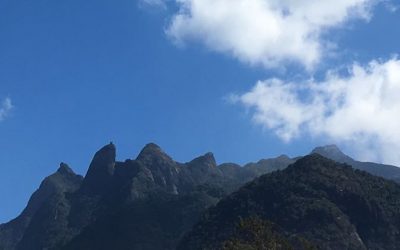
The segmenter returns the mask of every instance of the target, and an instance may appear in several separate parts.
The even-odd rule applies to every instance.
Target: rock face
[[[225,222],[237,220],[237,216],[258,215],[242,222],[243,229],[261,232],[254,240],[261,245],[284,245],[308,242],[320,244],[330,232],[327,246],[333,249],[337,247],[349,247],[356,250],[365,247],[390,249],[397,240],[397,210],[393,207],[398,203],[395,184],[362,173],[363,178],[348,167],[338,166],[329,161],[317,159],[317,167],[301,160],[286,170],[281,171],[297,160],[283,155],[276,158],[262,160],[242,166],[232,163],[217,164],[213,154],[207,153],[185,163],[176,162],[154,143],[147,144],[136,157],[122,162],[116,160],[116,147],[111,143],[99,150],[95,155],[84,178],[74,173],[66,164],[62,163],[56,172],[45,179],[33,195],[21,215],[8,223],[0,225],[0,250],[50,250],[101,249],[174,250],[185,234],[193,229],[182,243],[181,249],[198,249],[191,243],[199,241],[200,246],[226,239],[233,249],[243,249],[244,242],[224,237],[231,235],[234,225]],[[211,207],[208,214],[219,223],[205,232],[215,234],[217,238],[210,237],[209,242],[202,238],[204,232],[193,226],[200,221],[201,217]],[[320,149],[322,153],[348,161],[353,159],[343,157],[335,147]],[[306,240],[293,237],[286,242],[288,235],[303,234]],[[200,223],[205,229],[209,226],[203,217]],[[364,221],[354,213],[358,208],[360,216],[367,216]],[[322,236],[313,231],[318,225]],[[227,198],[222,199],[243,186],[240,190]],[[272,210],[268,206],[278,207],[280,212]],[[263,242],[265,238],[273,239],[273,242]],[[214,232],[214,228],[221,228],[220,233]],[[259,176],[273,172],[249,183]],[[345,243],[336,241],[341,236]],[[364,196],[359,195],[360,191],[367,192]],[[238,208],[236,201],[243,201]],[[311,209],[304,204],[313,204]],[[374,196],[377,191],[382,197]],[[231,236],[241,238],[240,234]],[[226,204],[235,211],[230,211]],[[219,214],[214,211],[224,211]]]
[[[266,222],[277,225],[279,235],[286,238],[286,242],[290,244],[295,248],[303,249],[292,240],[298,237],[306,239],[310,244],[322,249],[398,249],[400,242],[400,186],[394,183],[358,170],[353,169],[347,165],[340,164],[316,154],[312,154],[301,159],[284,170],[265,175],[245,185],[238,191],[221,200],[216,207],[210,209],[197,225],[185,236],[178,249],[221,249],[225,246],[233,244],[241,244],[242,249],[257,249],[255,236],[267,232],[259,226]],[[263,223],[252,224],[253,230],[251,234],[237,235],[237,229],[245,222],[255,218]],[[250,242],[248,237],[253,238]]]
[[[63,198],[63,194],[74,192],[80,187],[82,181],[82,177],[74,173],[65,163],[61,163],[59,168],[55,173],[44,179],[37,191],[34,192],[29,201],[27,206],[18,217],[6,224],[0,225],[0,249],[16,249],[17,243],[26,241],[26,238],[29,237],[29,232],[33,226],[31,222],[35,220],[36,215],[43,207],[47,203],[51,200],[54,202],[60,202]]]
[[[210,206],[215,204],[224,196],[246,182],[261,174],[273,171],[274,160],[267,164],[262,164],[262,170],[257,169],[257,163],[251,168],[243,168],[237,165],[226,166],[218,166],[212,153],[208,153],[187,163],[177,163],[154,143],[147,144],[135,159],[122,162],[116,161],[116,147],[111,143],[98,150],[94,156],[84,179],[74,173],[66,164],[62,163],[56,173],[46,178],[38,189],[32,196],[26,208],[20,216],[6,224],[0,225],[0,250],[11,250],[62,249],[110,249],[118,245],[120,249],[155,249],[173,249],[183,234],[199,219],[201,214]],[[108,228],[112,224],[114,235]]]
[[[116,149],[114,145],[110,143],[99,150],[94,156],[87,173],[82,184],[81,191],[85,193],[92,194],[102,194],[109,189],[109,185],[113,176],[115,167]]]

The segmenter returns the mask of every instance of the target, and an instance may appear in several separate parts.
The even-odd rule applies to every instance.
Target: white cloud
[[[252,90],[245,94],[232,97],[238,102],[246,106],[252,113],[252,118],[254,122],[274,131],[281,139],[287,142],[302,135],[325,138],[340,144],[350,144],[362,159],[383,161],[389,163],[400,164],[400,112],[400,59],[394,58],[387,61],[373,61],[363,66],[356,63],[350,67],[347,77],[331,70],[322,81],[311,80],[300,82],[290,82],[275,78],[258,82]],[[170,0],[177,4],[178,10],[173,16],[166,30],[167,35],[178,45],[184,45],[191,42],[199,42],[214,51],[226,54],[250,65],[261,65],[267,68],[283,67],[288,63],[299,63],[310,71],[326,57],[330,55],[334,46],[325,35],[333,28],[343,28],[350,20],[359,19],[370,21],[372,7],[378,3],[382,3],[393,12],[398,8],[389,0],[210,0]]]
[[[12,102],[10,98],[5,98],[2,102],[0,106],[0,121],[2,121],[8,116],[10,111],[11,111],[13,107]]]
[[[243,62],[268,67],[276,67],[283,62],[299,62],[309,69],[319,62],[329,44],[321,40],[322,33],[328,29],[342,24],[352,18],[361,18],[368,19],[370,15],[369,10],[372,5],[380,0],[252,0],[175,0],[179,7],[179,12],[175,14],[166,33],[178,44],[183,44],[187,41],[198,41],[204,44],[212,50],[229,54]]]
[[[319,82],[312,79],[301,83],[287,82],[277,79],[271,79],[264,81],[259,81],[254,88],[247,93],[235,97],[236,101],[241,103],[252,111],[254,122],[274,131],[282,140],[289,141],[302,135],[327,137],[336,142],[351,145],[364,160],[376,160],[400,165],[400,60],[395,58],[384,62],[374,61],[365,66],[355,64],[350,68],[347,76],[342,76],[335,72],[329,72],[324,80]]]

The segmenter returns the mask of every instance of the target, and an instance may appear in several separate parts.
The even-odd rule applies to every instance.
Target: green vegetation
[[[301,159],[291,166],[284,170],[265,175],[246,185],[236,192],[221,200],[216,207],[210,209],[200,222],[188,233],[180,244],[179,249],[221,249],[224,242],[228,242],[230,247],[236,247],[258,248],[257,244],[263,244],[263,239],[270,239],[272,243],[281,242],[265,223],[256,223],[244,224],[252,227],[250,235],[254,240],[245,240],[249,237],[237,237],[237,224],[242,225],[250,218],[258,217],[263,221],[269,221],[280,227],[279,235],[285,238],[297,249],[302,249],[292,240],[297,237],[301,237],[322,249],[397,249],[400,243],[400,186],[395,183],[329,160],[318,155],[311,155]]]
[[[304,250],[312,250],[316,249],[313,245],[303,238],[296,237],[292,243],[280,233],[276,225],[268,221],[260,219],[259,217],[252,217],[245,219],[241,219],[235,229],[234,236],[222,244],[222,249],[225,250],[293,250],[295,243],[300,248]]]
[[[285,156],[240,166],[230,163],[218,166],[212,154],[208,153],[187,163],[177,163],[154,144],[147,145],[135,160],[115,161],[115,145],[109,144],[96,153],[85,178],[75,174],[67,165],[62,164],[56,173],[46,178],[31,198],[23,213],[14,220],[0,226],[0,250],[73,250],[77,249],[154,250],[288,250],[341,249],[359,250],[369,249],[396,250],[400,244],[400,186],[396,183],[338,163],[315,154],[300,159],[288,167],[294,160]],[[269,173],[258,178],[263,173]]]

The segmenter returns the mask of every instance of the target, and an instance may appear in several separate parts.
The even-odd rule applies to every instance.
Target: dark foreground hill
[[[286,156],[265,160],[242,167],[236,164],[223,164],[218,166],[212,154],[208,153],[186,163],[176,162],[155,144],[146,145],[135,160],[116,161],[116,149],[112,143],[97,151],[84,178],[74,173],[66,164],[62,163],[58,171],[44,180],[37,191],[33,194],[25,210],[15,219],[5,224],[0,225],[0,250],[87,249],[174,249],[185,232],[190,230],[207,208],[217,203],[220,199],[256,177],[275,170],[284,168],[294,161]]]
[[[198,224],[184,237],[178,249],[315,249],[400,249],[400,186],[394,182],[387,180],[327,159],[317,154],[312,154],[301,159],[283,171],[277,171],[263,176],[244,186],[238,191],[221,200],[216,206],[209,209]]]

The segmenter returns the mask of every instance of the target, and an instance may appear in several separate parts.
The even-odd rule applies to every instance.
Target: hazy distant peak
[[[354,160],[348,156],[341,151],[337,145],[332,144],[330,145],[323,146],[319,147],[317,147],[310,153],[314,153],[319,154],[325,157],[339,162],[343,162],[348,163]]]
[[[291,158],[287,156],[288,155],[283,154],[279,156],[275,159],[280,160],[287,160]]]
[[[334,153],[342,153],[338,146],[334,144],[329,144],[331,145],[320,146],[315,148],[312,152],[317,153],[320,151]]]

